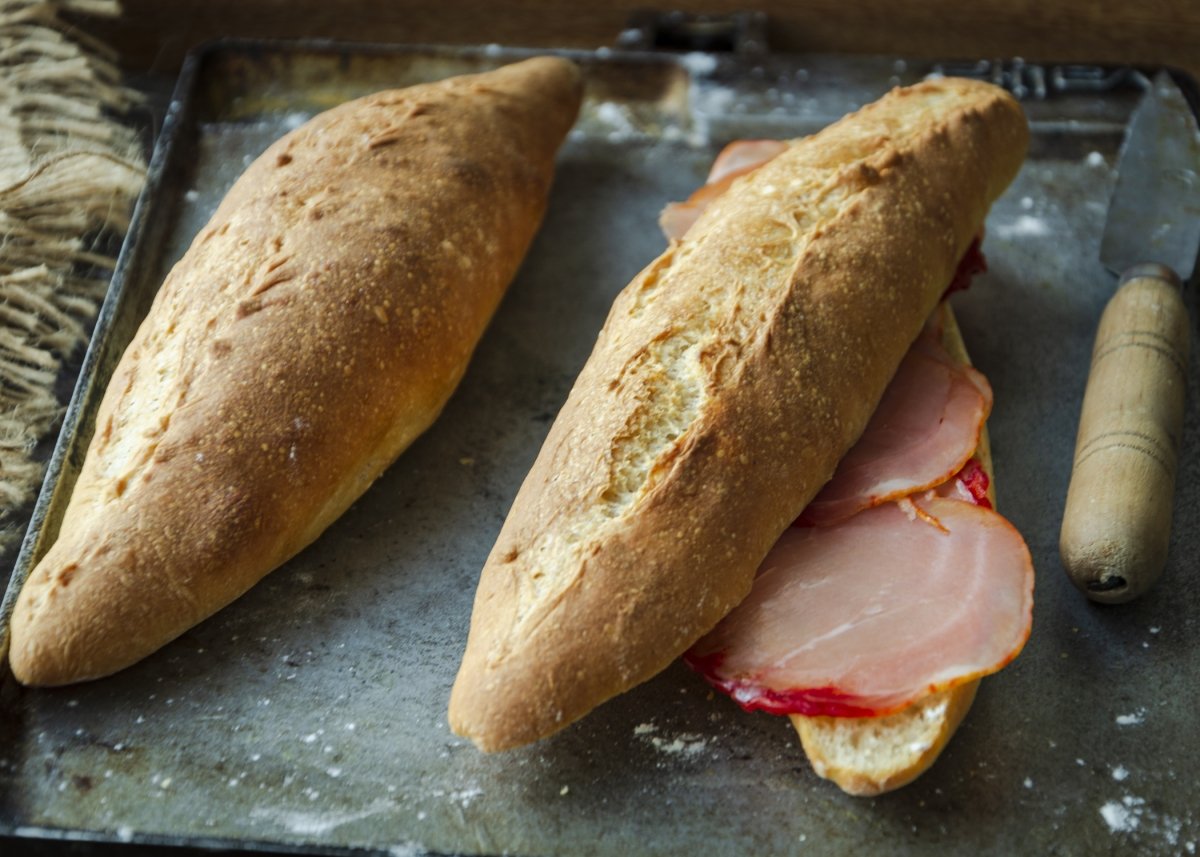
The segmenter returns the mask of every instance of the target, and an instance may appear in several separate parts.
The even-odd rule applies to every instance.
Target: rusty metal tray
[[[1139,92],[1137,75],[983,65],[970,71],[996,74],[1027,86],[1034,142],[1027,166],[987,223],[990,271],[954,300],[972,355],[996,388],[991,427],[1001,508],[1026,535],[1039,570],[1034,634],[1021,658],[983,686],[970,716],[937,766],[907,789],[873,800],[850,799],[812,774],[785,719],[743,713],[678,664],[545,743],[485,757],[449,732],[443,712],[466,632],[475,579],[514,493],[592,343],[614,294],[663,246],[654,222],[659,208],[694,188],[720,144],[738,136],[807,134],[898,83],[917,81],[935,68],[890,57],[662,55],[605,51],[569,54],[585,66],[589,92],[583,115],[564,148],[546,224],[444,415],[323,538],[238,602],[137,666],[107,680],[46,692],[0,682],[0,831],[12,842],[38,837],[312,852],[586,854],[671,853],[1194,853],[1200,836],[1200,743],[1194,721],[1200,706],[1200,526],[1200,388],[1192,371],[1171,565],[1156,590],[1135,604],[1108,609],[1086,602],[1068,584],[1056,557],[1056,542],[1094,326],[1113,285],[1096,256],[1121,133]],[[378,48],[238,43],[213,47],[189,60],[170,106],[146,189],[5,602],[51,539],[81,458],[104,382],[162,278],[245,164],[277,136],[323,107],[365,92],[492,66],[530,53],[511,49]]]

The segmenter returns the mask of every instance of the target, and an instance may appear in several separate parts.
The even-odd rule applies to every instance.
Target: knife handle
[[[1188,321],[1179,278],[1167,267],[1149,264],[1134,266],[1122,276],[1118,290],[1105,309],[1097,332],[1079,425],[1073,468],[1060,535],[1060,557],[1071,581],[1092,600],[1105,603],[1125,602],[1142,594],[1154,583],[1165,565],[1170,529],[1179,443],[1182,429],[1189,343]]]

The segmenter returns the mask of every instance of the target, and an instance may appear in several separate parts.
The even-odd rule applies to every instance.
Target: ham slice
[[[725,146],[714,161],[706,180],[707,184],[714,184],[729,180],[750,172],[769,161],[788,148],[787,141],[771,139],[759,139],[757,140],[737,140]]]
[[[667,205],[660,216],[660,226],[668,240],[678,240],[683,238],[710,203],[724,193],[735,179],[752,171],[773,158],[787,148],[787,142],[776,140],[740,140],[729,144],[719,154],[711,167],[705,185],[697,190],[684,202],[674,202]]]
[[[909,512],[894,502],[858,514],[828,528],[790,528],[770,552],[747,599],[693,647],[684,658],[712,684],[731,695],[743,708],[782,714],[876,716],[897,711],[925,695],[996,672],[1018,655],[1031,630],[1034,573],[1030,554],[1017,530],[995,511],[963,501],[930,496],[909,505]]]
[[[924,334],[906,355],[860,439],[839,464],[835,474],[800,517],[800,524],[827,526],[865,509],[937,486],[949,480],[967,464],[976,449],[993,400],[990,386],[982,374],[957,362],[935,339]]]
[[[987,401],[989,413],[993,397],[991,387],[985,376],[971,365],[962,363],[949,353],[942,344],[942,332],[944,328],[944,317],[949,308],[946,302],[942,301],[928,319],[921,333],[910,349],[937,360],[962,373],[974,384]]]

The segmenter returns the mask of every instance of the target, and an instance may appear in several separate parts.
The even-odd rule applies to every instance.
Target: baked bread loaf
[[[979,82],[945,79],[899,90],[779,154],[712,203],[684,239],[651,263],[618,297],[595,346],[518,495],[482,572],[464,658],[450,698],[450,726],[485,750],[500,750],[543,738],[668,665],[747,595],[758,565],[779,535],[812,499],[864,428],[892,375],[941,294],[993,201],[1015,175],[1024,156],[1028,132],[1021,109],[1003,90]]]
[[[465,370],[469,357],[528,247],[545,210],[557,149],[574,120],[581,98],[581,74],[565,59],[537,58],[486,73],[372,95],[330,110],[275,143],[245,171],[169,276],[111,379],[96,421],[96,430],[62,524],[59,538],[25,583],[12,617],[10,662],[16,678],[27,684],[54,685],[107,675],[147,655],[242,594],[258,580],[319,536],[436,417]]]
[[[980,684],[976,679],[932,694],[893,714],[867,718],[789,715],[806,755],[818,775],[835,783],[845,792],[858,796],[874,796],[908,784],[931,766],[943,750],[970,708]],[[948,305],[944,305],[941,321],[942,345],[959,363],[971,363],[957,323]],[[990,449],[985,428],[974,455],[989,478],[987,496],[994,508],[996,500]]]

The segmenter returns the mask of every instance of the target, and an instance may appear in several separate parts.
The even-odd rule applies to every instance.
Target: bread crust
[[[938,757],[970,708],[979,686],[979,679],[931,695],[898,712],[879,718],[864,718],[862,723],[849,718],[790,716],[814,771],[820,776],[833,782],[848,794],[861,797],[873,797],[907,785],[929,768]]]
[[[53,685],[105,675],[137,661],[229,602],[319,535],[437,415],[462,375],[471,353],[521,260],[545,210],[555,154],[577,113],[582,87],[576,66],[558,58],[537,58],[489,73],[374,94],[327,111],[275,143],[241,176],[170,275],[112,377],[96,420],[97,427],[61,527],[60,537],[26,582],[13,614],[10,659],[15,676],[26,684]]]
[[[899,90],[791,148],[743,179],[709,208],[687,236],[647,267],[618,297],[595,346],[517,497],[481,574],[466,651],[450,700],[450,726],[486,751],[526,744],[564,727],[600,703],[662,670],[745,596],[764,553],[821,487],[863,428],[903,355],[930,313],[992,202],[1014,176],[1024,156],[1028,131],[1020,108],[1006,93],[987,84],[947,79]]]
[[[844,791],[855,796],[876,796],[908,784],[930,767],[944,749],[970,708],[981,681],[976,679],[933,694],[893,714],[875,718],[841,718],[822,716],[789,715],[806,755],[818,775],[835,783]],[[943,347],[963,365],[972,364],[951,306],[944,304],[940,308]],[[974,454],[989,478],[987,495],[994,508],[996,503],[993,464],[985,426]]]

